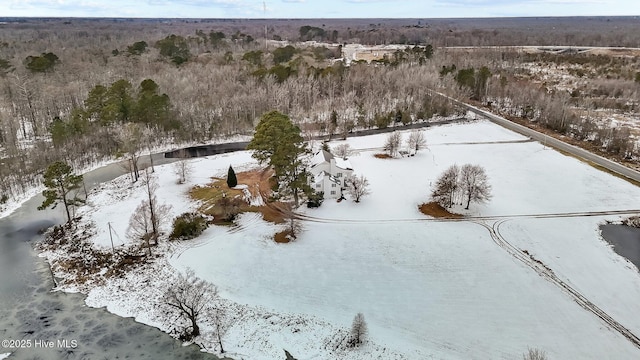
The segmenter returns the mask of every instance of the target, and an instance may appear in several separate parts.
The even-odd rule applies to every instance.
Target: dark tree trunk
[[[190,319],[192,324],[192,330],[193,328],[191,335],[192,337],[196,337],[200,335],[200,330],[198,325],[197,324],[195,316],[189,316]]]
[[[60,182],[60,187],[63,204],[64,205],[67,217],[67,224],[71,224],[71,218],[69,210],[69,206],[67,202],[66,194],[64,186],[62,183],[62,179],[57,180]]]
[[[223,347],[221,337],[219,329],[217,332],[217,340],[220,347],[220,352],[222,353],[226,352],[225,351]]]
[[[295,188],[293,193],[294,197],[294,201],[296,208],[299,204],[299,201],[298,192],[297,188]]]
[[[150,166],[151,164],[152,173],[156,172],[155,171],[154,165],[153,158],[151,151],[149,152]]]

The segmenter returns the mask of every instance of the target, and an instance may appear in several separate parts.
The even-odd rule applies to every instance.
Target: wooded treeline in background
[[[396,20],[213,20],[7,19],[0,27],[0,198],[13,198],[41,182],[42,171],[53,161],[64,160],[79,168],[116,156],[135,157],[150,148],[164,144],[207,142],[234,134],[250,134],[262,114],[273,109],[289,115],[308,134],[315,132],[343,134],[357,128],[383,127],[430,118],[435,115],[450,116],[457,111],[448,100],[430,95],[431,88],[462,99],[490,104],[495,111],[525,121],[533,121],[549,129],[592,143],[596,148],[624,159],[635,159],[637,152],[632,128],[600,121],[604,110],[636,115],[640,79],[637,56],[586,55],[573,53],[533,54],[509,48],[457,49],[444,46],[509,45],[638,46],[639,25],[632,18],[542,19]],[[351,43],[408,45],[372,63],[357,61],[347,66],[343,60],[343,48]],[[577,79],[570,88],[540,75],[543,63],[548,71],[568,71]]]

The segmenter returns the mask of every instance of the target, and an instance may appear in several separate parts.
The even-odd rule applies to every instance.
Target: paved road
[[[577,157],[598,165],[632,180],[640,182],[640,172],[585,150],[539,132],[518,124],[499,116],[449,97],[444,94],[433,92],[435,94],[446,97],[453,102],[465,108],[474,113],[484,117],[497,124],[513,131],[529,137],[546,145],[571,154]]]
[[[214,144],[195,146],[169,151],[164,153],[165,158],[199,157],[245,150],[249,142],[236,142],[232,143],[228,143]],[[415,129],[434,126],[444,125],[458,122],[469,121],[464,116],[459,118],[420,122],[406,125],[400,125],[383,128],[369,129],[349,132],[348,137],[354,137],[365,136],[403,130]],[[330,136],[327,135],[313,136],[313,140],[328,140]],[[334,134],[330,137],[334,140],[341,139],[342,135],[338,135]]]

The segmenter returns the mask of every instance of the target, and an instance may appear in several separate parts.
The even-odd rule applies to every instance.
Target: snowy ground
[[[277,244],[270,239],[279,228],[250,213],[241,216],[236,227],[212,227],[194,241],[161,245],[159,250],[168,256],[90,291],[86,302],[91,306],[107,306],[109,310],[170,331],[172,323],[157,305],[159,295],[175,276],[175,271],[189,268],[218,287],[221,298],[217,306],[225,308],[229,325],[224,345],[234,359],[283,359],[285,348],[299,359],[417,359],[517,359],[531,346],[545,350],[551,359],[638,359],[640,350],[596,316],[578,305],[569,294],[500,247],[487,229],[497,222],[502,238],[541,261],[560,278],[632,331],[640,334],[640,277],[636,268],[615,253],[600,237],[597,226],[603,219],[618,220],[619,216],[599,212],[637,208],[638,188],[488,122],[433,127],[425,131],[429,147],[414,157],[395,159],[374,159],[386,135],[347,139],[352,148],[366,149],[350,159],[356,173],[368,177],[373,192],[359,203],[326,201],[319,209],[300,209],[310,219],[304,222],[305,233],[294,243]],[[493,199],[487,204],[470,206],[469,216],[497,216],[493,219],[450,222],[434,221],[419,213],[417,206],[428,200],[430,185],[443,170],[455,163],[484,165],[493,187]],[[144,197],[139,187],[128,189],[125,177],[105,185],[81,211],[95,222],[97,234],[93,241],[100,247],[109,248],[108,221],[123,242],[130,212]],[[192,160],[194,170],[188,184],[177,185],[170,166],[158,167],[159,201],[171,204],[174,215],[197,206],[187,202],[186,192],[192,185],[208,183],[210,177],[224,175],[230,164],[238,171],[256,166],[249,153],[242,152]],[[357,350],[334,349],[357,312],[363,312],[369,326],[369,342]],[[210,325],[198,342],[215,353]],[[598,211],[600,216],[557,218],[557,214]]]
[[[23,194],[18,198],[9,200],[5,203],[0,205],[0,218],[6,217],[20,207],[23,203],[27,201],[37,194],[41,193],[44,188],[41,187],[31,189]]]

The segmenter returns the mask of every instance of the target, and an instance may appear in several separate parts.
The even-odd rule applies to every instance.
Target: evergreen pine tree
[[[83,175],[75,175],[72,170],[71,166],[62,161],[58,161],[51,164],[47,169],[44,175],[44,184],[47,188],[41,193],[45,198],[43,202],[38,208],[38,210],[43,210],[50,207],[54,208],[59,203],[63,203],[67,217],[67,223],[71,223],[72,220],[69,208],[77,205],[83,201],[75,197],[71,198],[68,196],[71,191],[78,188],[82,185],[83,179]]]
[[[235,172],[232,167],[233,166],[229,166],[227,180],[227,184],[229,188],[233,188],[233,187],[237,186],[237,178]]]
[[[267,163],[273,168],[277,187],[280,195],[293,195],[295,206],[299,206],[299,196],[309,190],[307,168],[305,158],[309,151],[300,132],[300,128],[292,123],[288,116],[276,111],[272,111],[264,114],[258,124],[253,138],[246,148],[254,151],[252,157],[256,159],[261,163]]]

